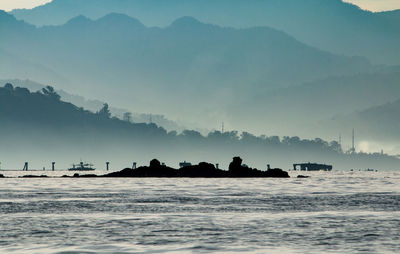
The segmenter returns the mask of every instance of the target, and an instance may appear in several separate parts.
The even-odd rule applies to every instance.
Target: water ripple
[[[0,253],[186,253],[190,252],[211,253],[266,253],[310,253],[400,253],[400,173],[346,173],[342,172],[322,173],[311,173],[311,178],[278,180],[266,179],[61,179],[57,178],[35,179],[0,179]]]

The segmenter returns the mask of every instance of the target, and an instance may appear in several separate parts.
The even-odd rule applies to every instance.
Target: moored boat
[[[77,164],[73,164],[71,169],[70,167],[68,170],[71,171],[94,171],[95,169],[93,164],[81,162]]]

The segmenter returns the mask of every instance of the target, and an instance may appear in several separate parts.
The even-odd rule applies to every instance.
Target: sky
[[[359,6],[363,9],[374,11],[383,11],[387,10],[400,9],[400,0],[345,0],[346,2],[350,2],[355,4]]]
[[[376,11],[391,10],[396,9],[400,9],[400,0],[344,0],[358,5],[362,8],[367,10]],[[18,8],[30,8],[52,1],[50,0],[0,0],[0,8],[7,11]]]
[[[52,1],[50,0],[0,0],[0,9],[2,9],[8,11],[18,8],[25,8],[29,9],[34,7]]]

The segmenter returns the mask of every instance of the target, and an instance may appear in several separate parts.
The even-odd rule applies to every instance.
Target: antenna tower
[[[355,131],[353,127],[352,134],[352,145],[351,152],[354,153],[355,153]]]

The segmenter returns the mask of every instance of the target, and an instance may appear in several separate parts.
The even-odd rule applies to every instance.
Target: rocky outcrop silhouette
[[[229,175],[227,171],[225,171],[218,169],[212,164],[206,162],[202,162],[197,165],[187,166],[182,168],[178,170],[178,176],[181,177],[197,177],[210,178],[225,177],[229,177]]]
[[[76,173],[71,177],[76,178],[91,178],[98,177],[97,175],[93,174],[89,174],[81,175],[77,173]]]
[[[200,178],[288,178],[289,174],[281,169],[277,168],[271,169],[270,168],[266,171],[261,171],[257,169],[248,167],[248,166],[242,164],[243,160],[239,157],[234,157],[229,166],[229,171],[219,169],[213,164],[205,162],[202,162],[197,165],[186,166],[179,169],[172,168],[160,163],[160,161],[156,159],[151,160],[149,166],[144,166],[134,169],[130,168],[126,168],[120,171],[98,176],[99,175],[91,174],[80,175],[79,173],[75,173],[73,176],[63,175],[62,178],[86,178],[109,177],[134,177],[138,178],[145,177],[152,177],[156,178],[171,177]],[[47,178],[47,175],[24,175],[19,178]],[[0,174],[0,178],[4,178],[4,175]],[[306,177],[300,175],[297,177],[299,178]]]
[[[265,177],[288,178],[289,174],[281,169],[276,168],[265,171],[261,171],[257,169],[250,168],[242,164],[242,159],[239,157],[234,157],[229,166],[229,171],[218,169],[212,164],[206,162],[202,162],[197,165],[186,166],[179,169],[175,169],[161,164],[158,160],[155,159],[151,161],[149,166],[140,167],[136,169],[127,168],[122,170],[122,171],[110,173],[100,177],[170,177],[215,178],[250,178],[259,177],[257,178]]]
[[[102,176],[105,177],[178,177],[178,170],[171,168],[161,164],[157,159],[153,159],[148,167],[146,166],[140,167],[136,169],[127,168],[122,170],[122,171],[110,173]]]
[[[239,157],[234,157],[232,162],[230,163],[229,167],[229,171],[230,177],[269,177],[284,178],[288,178],[289,174],[281,169],[277,168],[271,169],[266,170],[268,171],[261,171],[257,169],[254,169],[242,164],[242,159]]]
[[[298,174],[297,178],[309,178],[309,176],[299,175]]]
[[[46,175],[25,175],[20,178],[48,178],[48,176]]]
[[[288,173],[288,172],[285,171],[279,168],[272,168],[274,169],[270,169],[265,172],[264,173],[264,177],[268,177],[283,178],[288,178],[290,177]]]

